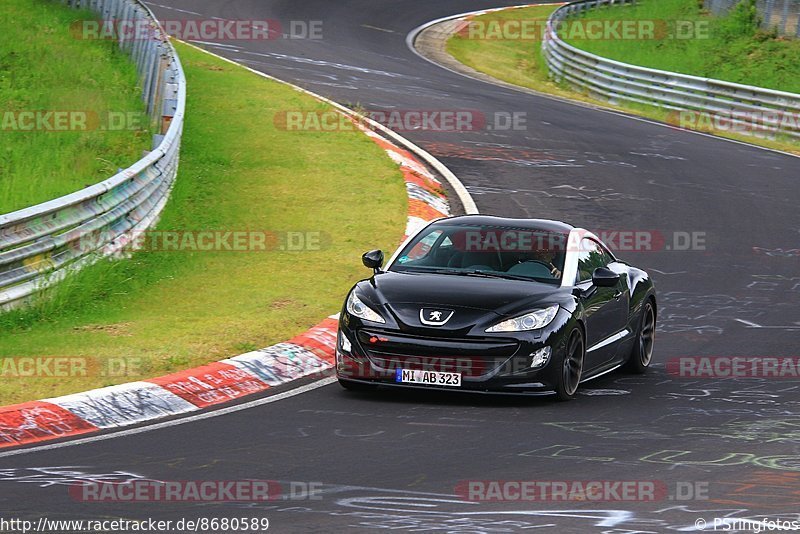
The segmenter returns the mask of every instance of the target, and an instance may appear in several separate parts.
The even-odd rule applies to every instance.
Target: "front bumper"
[[[564,325],[557,325],[545,332],[520,332],[508,337],[492,336],[477,338],[458,339],[439,337],[420,337],[360,324],[350,326],[342,319],[339,328],[336,353],[336,376],[343,381],[420,389],[455,391],[521,393],[552,391],[555,387],[565,350]],[[396,369],[408,369],[460,373],[462,377],[460,387],[406,384],[396,382]],[[547,353],[546,363],[538,362]]]

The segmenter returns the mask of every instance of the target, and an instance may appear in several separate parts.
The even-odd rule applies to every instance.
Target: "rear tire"
[[[338,379],[339,385],[343,388],[350,391],[368,391],[376,389],[377,385],[373,384],[359,382],[353,381],[348,380]]]
[[[579,387],[585,355],[585,344],[582,332],[579,328],[575,328],[570,334],[565,349],[565,353],[561,363],[556,391],[557,397],[559,401],[566,401],[574,398]]]
[[[636,337],[625,370],[634,374],[644,374],[652,361],[656,322],[655,312],[652,299],[648,299],[645,303],[642,312]]]

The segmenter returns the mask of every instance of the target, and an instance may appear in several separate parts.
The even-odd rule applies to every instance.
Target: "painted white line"
[[[686,274],[687,272],[688,271],[683,271],[667,272],[652,268],[650,268],[645,270],[650,271],[658,273],[664,275],[671,275]]]
[[[225,57],[188,42],[180,41],[188,46],[226,62],[235,65],[264,78],[289,86],[297,91],[313,97],[332,106],[346,115],[358,118],[413,153],[422,159],[442,176],[446,179],[455,192],[466,214],[475,214],[480,213],[472,197],[463,184],[455,174],[436,158],[422,148],[387,127],[340,104],[318,94],[288,82],[264,73]]]
[[[196,40],[191,40],[192,43],[196,44],[205,45],[222,48],[226,50],[237,52],[239,51],[239,48],[235,46],[220,43],[204,41]]]
[[[197,12],[179,9],[174,7],[160,4],[152,2],[145,2],[149,5],[164,9],[178,12],[183,13],[201,16],[204,14]]]
[[[372,69],[349,64],[325,61],[273,52],[266,53],[243,50],[239,53],[280,60],[284,60],[296,63],[307,64],[318,66],[329,67],[337,69],[357,72],[367,74],[371,74],[395,78],[401,78],[401,74],[388,71]],[[314,95],[320,98],[318,95]]]
[[[396,31],[389,29],[374,26],[366,24],[362,24],[361,27],[365,28],[379,31],[389,33],[397,33]]]
[[[565,3],[542,4],[538,3],[485,10],[472,11],[440,18],[421,25],[410,32],[406,37],[407,47],[416,55],[428,62],[438,67],[458,75],[494,86],[534,95],[547,99],[625,118],[692,134],[762,150],[796,158],[800,158],[800,154],[795,154],[777,149],[762,146],[743,141],[728,138],[672,125],[643,117],[632,115],[633,111],[627,113],[619,111],[597,104],[591,104],[546,93],[500,80],[496,83],[487,79],[479,78],[443,65],[425,56],[415,48],[414,43],[418,35],[426,29],[437,24],[470,16],[474,16],[507,9],[516,9],[546,5],[560,6]]]
[[[212,418],[272,403],[299,395],[334,383],[337,379],[333,377],[328,377],[312,383],[278,394],[242,404],[178,419],[97,436],[92,436],[59,443],[38,446],[26,449],[0,452],[0,458],[20,455],[91,443],[101,441],[148,432]]]

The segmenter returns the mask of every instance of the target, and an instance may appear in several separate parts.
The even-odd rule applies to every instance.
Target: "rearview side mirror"
[[[597,287],[615,287],[619,281],[619,274],[605,267],[598,267],[593,271],[592,278],[592,284]]]
[[[367,268],[371,268],[376,274],[380,272],[384,261],[384,253],[380,250],[373,250],[368,252],[367,252],[362,255],[362,262]]]

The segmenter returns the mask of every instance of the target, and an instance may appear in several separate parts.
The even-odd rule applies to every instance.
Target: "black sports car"
[[[337,378],[346,389],[365,389],[379,385],[522,393],[555,391],[560,400],[573,398],[580,383],[625,366],[634,373],[643,373],[651,362],[657,309],[654,285],[646,272],[618,260],[594,234],[561,222],[533,219],[513,219],[485,216],[463,216],[436,220],[409,238],[383,268],[384,253],[376,249],[363,255],[363,264],[375,271],[371,278],[358,282],[348,295],[340,316],[336,360]]]

